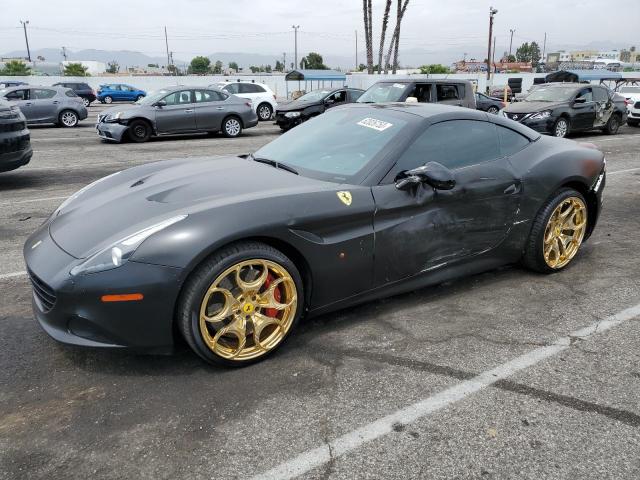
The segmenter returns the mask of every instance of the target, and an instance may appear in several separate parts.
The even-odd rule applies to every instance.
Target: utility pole
[[[286,70],[286,52],[283,52],[283,74]]]
[[[355,71],[358,71],[358,43],[357,30],[355,30]]]
[[[297,49],[297,34],[298,30],[300,27],[300,25],[291,25],[294,30],[294,43],[295,41],[294,48],[294,69],[300,68],[298,66],[297,54],[298,56]]]
[[[28,20],[24,21],[20,20],[20,22],[23,26],[25,38],[26,45],[27,51],[27,55],[29,62],[31,62],[31,58],[29,44],[28,39],[26,26],[29,22]]]
[[[62,52],[61,52],[64,59],[66,62],[67,58],[66,47],[64,46],[62,46]]]
[[[493,41],[492,61],[492,67],[495,71],[495,59],[496,41],[496,36],[494,36]]]
[[[547,35],[545,31],[544,35],[543,48],[542,56],[542,60],[546,63],[546,57],[545,59],[546,49],[546,45]]]
[[[510,57],[512,54],[512,48],[513,34],[514,34],[516,30],[514,29],[510,29],[511,36],[510,40],[509,55]]]
[[[167,69],[170,73],[171,72],[170,68],[169,68],[171,64],[171,59],[169,51],[168,44],[167,29],[165,25],[164,27],[165,43],[166,47],[167,59]]]
[[[498,10],[490,6],[489,14],[490,12],[489,19],[489,34],[488,43],[487,66],[487,81],[486,92],[489,93],[490,88],[489,84],[491,79],[491,57],[493,30],[493,25],[494,15],[498,13]]]

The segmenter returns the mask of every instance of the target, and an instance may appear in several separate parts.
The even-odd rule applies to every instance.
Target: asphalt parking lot
[[[176,158],[248,153],[279,135],[279,129],[268,122],[248,130],[237,140],[212,135],[153,140],[145,144],[104,144],[93,128],[100,106],[90,106],[90,117],[76,129],[31,128],[34,156],[29,166],[0,175],[0,479],[144,478],[169,479],[301,478],[310,479],[640,479],[640,190],[640,129],[623,126],[616,137],[593,133],[574,139],[593,143],[606,153],[608,170],[604,209],[597,229],[568,270],[547,277],[513,266],[304,321],[278,353],[264,362],[242,369],[223,369],[206,365],[182,345],[173,356],[147,356],[64,347],[47,337],[31,316],[31,293],[22,258],[23,240],[70,194],[98,178],[134,165]]]

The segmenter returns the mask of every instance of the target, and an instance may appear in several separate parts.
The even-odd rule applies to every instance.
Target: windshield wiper
[[[287,164],[270,159],[260,157],[256,157],[252,154],[249,154],[254,161],[270,165],[276,168],[282,169],[288,171],[297,175],[300,173],[295,169]]]

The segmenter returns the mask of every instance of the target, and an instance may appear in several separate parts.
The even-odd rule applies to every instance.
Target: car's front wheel
[[[261,360],[278,348],[294,328],[302,312],[304,300],[302,279],[294,263],[280,251],[265,244],[257,242],[244,242],[226,247],[206,260],[191,274],[184,287],[180,297],[177,313],[178,328],[192,349],[206,361],[229,366],[242,366]]]
[[[581,245],[587,228],[588,212],[586,202],[582,194],[571,188],[563,188],[543,205],[534,220],[526,246],[522,262],[528,267],[539,272],[548,273],[558,271],[564,268],[573,260]]]
[[[237,137],[241,134],[242,130],[242,125],[240,121],[237,117],[228,117],[223,121],[222,128],[222,132],[224,136],[231,138]]]
[[[151,135],[151,127],[146,121],[142,120],[133,120],[129,125],[128,131],[128,135],[130,139],[134,142],[138,143],[142,143],[148,141]]]
[[[60,113],[59,118],[59,125],[66,128],[71,128],[77,126],[79,120],[77,115],[74,111],[70,110],[65,110]]]
[[[553,128],[553,132],[552,132],[555,137],[562,138],[566,137],[568,135],[570,127],[570,123],[568,119],[561,117],[555,123]]]
[[[91,102],[88,98],[86,98],[86,97],[82,99],[83,101],[84,106],[87,108],[90,106]]]
[[[105,96],[103,100],[103,102],[107,104],[111,104],[113,102],[113,98],[110,96]]]
[[[498,114],[499,110],[498,107],[494,106],[490,106],[487,110],[487,113],[494,114]]]
[[[261,121],[266,121],[270,119],[271,119],[273,113],[273,109],[270,104],[265,102],[258,105],[257,112],[258,116]]]

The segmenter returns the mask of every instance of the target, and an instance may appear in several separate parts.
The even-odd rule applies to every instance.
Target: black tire
[[[492,114],[498,114],[499,110],[498,107],[492,105],[487,109],[487,113]]]
[[[58,125],[65,128],[72,128],[77,126],[79,122],[78,114],[72,110],[64,110],[59,114],[58,121]]]
[[[113,98],[110,96],[105,96],[103,100],[103,103],[110,104],[113,102]]]
[[[136,102],[139,101],[144,98],[144,95],[138,95],[136,98]]]
[[[609,119],[603,130],[606,134],[610,135],[614,135],[618,132],[620,125],[620,119],[618,115],[614,114],[613,113]]]
[[[242,132],[242,123],[239,117],[233,116],[229,116],[223,121],[221,130],[224,136],[228,138],[234,138],[239,136]]]
[[[552,135],[559,138],[565,138],[569,134],[571,126],[570,120],[565,117],[560,117],[555,123],[552,131]],[[562,126],[564,121],[564,129]]]
[[[86,108],[88,108],[90,106],[91,102],[88,98],[84,97],[83,98],[83,103]]]
[[[273,110],[272,106],[268,103],[266,102],[262,102],[264,103],[259,104],[256,111],[257,111],[258,117],[260,121],[267,121],[271,119],[273,114]]]
[[[571,188],[562,188],[553,195],[545,203],[540,209],[533,222],[531,230],[525,246],[525,251],[521,261],[524,266],[532,270],[543,273],[554,273],[562,270],[572,263],[575,258],[574,256],[567,265],[557,268],[551,268],[544,259],[543,251],[545,230],[551,216],[558,205],[569,197],[576,197],[582,200],[587,209],[587,219],[588,217],[588,204],[581,193]]]
[[[151,127],[146,121],[142,120],[133,120],[129,125],[127,132],[129,137],[131,141],[138,143],[142,143],[148,141],[150,137],[152,132]]]
[[[280,251],[266,244],[251,241],[232,244],[216,252],[197,267],[190,275],[185,284],[179,297],[176,321],[178,329],[194,352],[207,362],[220,365],[238,367],[245,366],[262,360],[270,355],[280,347],[295,328],[304,309],[304,295],[302,279],[298,270],[293,262]],[[208,289],[218,276],[227,269],[236,264],[249,259],[262,259],[274,262],[285,268],[292,278],[296,286],[298,302],[295,316],[289,329],[280,342],[274,347],[259,357],[247,360],[230,360],[214,353],[204,342],[199,326],[199,315],[201,304]]]

